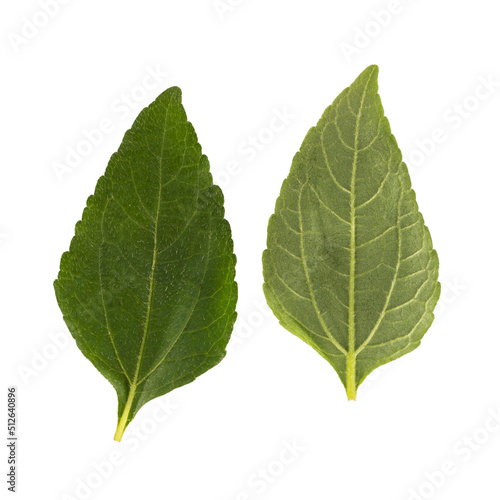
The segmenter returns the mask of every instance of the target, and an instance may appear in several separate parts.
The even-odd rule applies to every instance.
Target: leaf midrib
[[[185,231],[198,212],[196,208],[188,221],[175,240],[168,245],[162,252],[158,252],[158,245],[157,241],[162,191],[163,186],[162,177],[163,159],[164,145],[165,147],[166,121],[171,100],[166,109],[164,129],[160,154],[159,173],[159,182],[158,199],[156,213],[154,221],[155,226],[154,235],[153,257],[151,268],[147,308],[146,317],[143,336],[140,349],[137,360],[137,366],[132,382],[126,374],[130,384],[130,390],[126,405],[123,414],[125,417],[126,412],[130,410],[136,391],[137,387],[143,383],[165,360],[176,344],[190,320],[199,298],[201,291],[201,287],[187,318],[179,330],[177,335],[166,352],[155,366],[139,380],[140,371],[143,359],[143,355],[149,330],[149,326],[151,314],[154,285],[154,277],[156,268],[156,264],[158,255],[171,246],[178,240]],[[204,269],[203,280],[208,268],[208,257],[207,257]],[[207,254],[210,253],[211,242],[209,238]],[[199,185],[197,185],[197,192],[199,189]]]
[[[166,122],[167,120],[169,109],[172,99],[170,99],[165,111],[164,126],[159,161],[159,174],[158,178],[159,182],[158,198],[155,219],[153,255],[151,268],[146,317],[143,336],[137,360],[137,367],[131,385],[130,391],[133,400],[143,358],[144,350],[148,334],[151,312],[154,287],[154,279],[156,267],[158,247],[158,230],[161,201],[163,184],[162,180],[163,160],[164,147],[167,128]]]
[[[349,295],[349,330],[348,334],[349,346],[346,363],[347,394],[349,399],[355,399],[357,390],[356,381],[356,360],[357,356],[370,342],[376,333],[383,320],[393,292],[396,283],[400,265],[401,255],[401,229],[399,224],[400,208],[402,193],[401,189],[397,215],[398,221],[396,226],[398,237],[398,256],[393,278],[382,310],[376,323],[363,343],[356,349],[355,309],[356,249],[356,209],[365,205],[365,203],[356,208],[355,197],[355,188],[356,172],[358,157],[358,152],[364,149],[358,149],[359,133],[359,123],[368,85],[373,74],[373,70],[368,79],[363,92],[359,109],[356,119],[355,138],[354,144],[353,165],[351,180],[351,197],[350,201],[351,211],[350,274]],[[389,175],[389,171],[382,183],[383,186]]]
[[[356,399],[356,343],[355,310],[356,248],[356,197],[355,193],[357,164],[358,160],[359,126],[368,87],[375,69],[373,69],[368,78],[363,91],[356,119],[354,142],[353,162],[351,178],[350,195],[350,266],[349,279],[349,317],[348,340],[348,350],[346,360],[346,387],[348,399]],[[347,94],[346,99],[350,99]]]
[[[152,305],[154,279],[157,257],[158,229],[162,190],[162,177],[163,159],[166,131],[167,129],[166,122],[170,105],[172,101],[171,99],[167,105],[165,111],[164,126],[159,161],[159,181],[158,200],[156,210],[154,235],[153,255],[150,276],[147,309],[143,336],[137,360],[137,364],[133,379],[131,382],[127,374],[126,376],[130,383],[129,392],[122,414],[119,419],[117,429],[115,435],[115,440],[120,441],[128,421],[128,419],[136,393],[138,377],[140,372],[146,340],[148,332],[151,313],[151,303]]]

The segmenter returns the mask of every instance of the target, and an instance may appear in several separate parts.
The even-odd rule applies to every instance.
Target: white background
[[[498,220],[500,86],[498,6],[491,0],[469,2],[418,0],[297,1],[283,0],[222,0],[218,11],[211,0],[68,0],[47,20],[37,0],[3,2],[0,15],[2,76],[0,87],[1,177],[0,181],[2,392],[5,406],[7,385],[19,386],[19,456],[18,499],[58,499],[173,498],[180,500],[316,499],[375,500],[500,498],[498,475],[500,456],[500,411]],[[51,286],[88,196],[139,111],[172,84],[181,86],[185,108],[225,195],[227,217],[233,227],[239,288],[238,319],[226,360],[198,380],[144,407],[130,426],[121,445],[112,441],[116,420],[116,396],[110,384],[88,362],[69,338]],[[263,304],[261,260],[267,224],[282,182],[305,135],[335,97],[371,63],[380,65],[380,91],[387,116],[411,170],[418,201],[440,257],[443,291],[435,322],[416,351],[374,372],[359,390],[357,402],[349,403],[336,373],[317,353],[282,328]],[[69,148],[82,147],[86,132],[98,127],[104,118],[111,128],[77,165],[58,177],[54,165],[63,164]],[[277,111],[294,115],[272,138],[266,129]],[[268,142],[250,154],[248,136],[259,136]],[[147,89],[142,86],[147,73],[156,70],[158,81],[146,79]],[[497,82],[488,92],[481,81]],[[170,405],[169,418],[158,402]],[[429,143],[434,133],[440,144]],[[0,457],[6,465],[6,447]],[[123,104],[131,94],[132,106]]]

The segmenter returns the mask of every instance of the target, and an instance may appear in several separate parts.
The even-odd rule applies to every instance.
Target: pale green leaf
[[[419,211],[406,166],[383,111],[377,85],[378,67],[370,66],[327,108],[316,126],[309,131],[299,151],[294,158],[289,176],[284,182],[268,227],[268,248],[263,255],[265,295],[271,308],[284,327],[310,345],[332,364],[344,385],[349,399],[355,399],[358,386],[372,370],[415,349],[433,321],[433,311],[439,296],[438,259],[428,230]]]

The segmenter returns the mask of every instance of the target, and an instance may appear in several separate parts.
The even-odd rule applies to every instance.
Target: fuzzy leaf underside
[[[124,429],[145,403],[191,381],[221,361],[234,324],[237,289],[235,281],[235,261],[230,226],[224,218],[223,197],[219,188],[213,185],[207,158],[201,152],[194,129],[187,119],[181,100],[181,90],[174,87],[164,92],[148,107],[141,112],[110,161],[105,173],[98,181],[94,195],[89,197],[81,220],[77,223],[69,251],[63,254],[58,278],[54,284],[58,302],[67,325],[82,352],[112,384],[117,392],[119,421],[116,438],[120,439]]]
[[[310,129],[299,151],[294,157],[290,173],[284,182],[268,227],[268,247],[263,256],[264,290],[269,305],[284,327],[314,348],[334,367],[346,389],[349,399],[355,399],[357,387],[372,370],[415,349],[433,321],[433,311],[439,297],[438,258],[428,230],[419,211],[406,166],[384,113],[378,92],[378,67],[370,66],[327,108],[316,126]]]

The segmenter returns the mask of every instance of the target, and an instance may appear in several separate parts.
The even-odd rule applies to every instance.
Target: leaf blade
[[[191,381],[218,363],[223,358],[235,318],[237,290],[234,280],[235,262],[230,227],[224,218],[223,197],[219,188],[213,185],[207,158],[202,154],[193,127],[187,120],[181,101],[180,89],[173,87],[162,94],[147,108],[141,112],[131,129],[126,133],[118,152],[112,156],[105,174],[98,181],[95,193],[89,198],[81,221],[77,224],[69,252],[62,255],[60,273],[54,285],[58,302],[68,326],[82,352],[115,387],[119,401],[119,419],[115,438],[119,440],[129,422],[145,403]]]
[[[349,399],[355,399],[357,387],[373,369],[414,349],[432,322],[432,312],[439,296],[438,261],[428,230],[418,209],[407,170],[378,96],[377,66],[370,66],[327,108],[317,125],[308,132],[299,152],[295,155],[290,173],[283,183],[268,229],[268,247],[263,255],[264,291],[269,305],[284,327],[309,344],[333,365],[344,385]],[[401,316],[403,311],[412,317],[405,323]],[[399,297],[407,297],[407,302],[398,304]],[[420,242],[420,249],[415,248],[415,242]],[[418,253],[410,257],[410,250]]]

